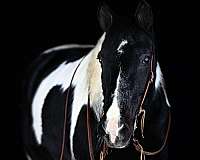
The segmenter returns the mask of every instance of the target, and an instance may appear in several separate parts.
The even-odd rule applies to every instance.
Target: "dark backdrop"
[[[99,1],[80,1],[76,0],[70,1],[68,0],[62,1],[55,0],[50,2],[32,1],[18,2],[6,11],[10,14],[9,23],[9,33],[12,33],[8,49],[8,58],[12,60],[10,62],[13,66],[11,70],[15,72],[15,81],[14,85],[15,91],[12,95],[15,93],[16,100],[9,110],[14,111],[12,115],[13,119],[11,122],[11,135],[5,148],[10,152],[7,156],[17,159],[24,159],[24,155],[22,151],[21,139],[19,127],[20,117],[20,109],[19,111],[21,92],[21,83],[24,78],[28,65],[43,51],[53,46],[69,43],[95,44],[102,33],[98,25],[96,14],[97,6]],[[188,41],[192,41],[192,39],[188,39],[189,35],[187,28],[188,24],[192,23],[192,18],[187,13],[187,3],[183,8],[181,4],[176,4],[172,1],[147,0],[153,7],[156,23],[155,27],[158,43],[159,59],[166,83],[166,87],[172,107],[172,129],[170,133],[169,146],[170,159],[180,160],[181,159],[192,159],[193,143],[195,138],[194,134],[195,122],[194,116],[195,110],[194,98],[194,93],[196,86],[194,82],[194,67],[194,60],[196,55],[188,45]],[[137,1],[120,1],[115,0],[107,2],[111,8],[118,14],[126,16],[134,15],[134,11]],[[13,80],[13,75],[11,79]]]

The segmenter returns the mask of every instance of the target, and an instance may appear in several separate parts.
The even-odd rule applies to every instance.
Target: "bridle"
[[[150,64],[150,77],[147,83],[144,93],[141,100],[138,114],[136,115],[136,119],[142,114],[140,126],[142,139],[143,137],[144,139],[144,133],[143,135],[144,130],[144,126],[145,116],[146,113],[144,107],[143,109],[145,99],[147,95],[150,85],[152,84],[154,79],[153,66],[154,54],[154,50],[153,49]],[[148,151],[144,150],[144,148],[140,143],[134,136],[133,141],[133,145],[135,149],[139,152],[140,152],[140,160],[145,160],[145,156],[148,155],[155,155],[159,153],[163,150],[166,145],[166,143],[168,138],[171,122],[171,113],[169,109],[168,124],[167,129],[164,141],[162,145],[158,150],[154,151]],[[84,59],[85,57],[79,62],[79,63],[75,69],[74,73],[73,73],[69,87],[69,88],[67,91],[65,106],[64,111],[64,115],[63,134],[61,146],[60,156],[59,160],[63,160],[64,156],[65,142],[66,133],[67,113],[67,109],[69,97],[69,94],[72,87],[72,83],[77,70]],[[88,142],[89,154],[90,160],[95,160],[93,147],[92,134],[92,129],[90,123],[91,119],[90,118],[91,111],[90,102],[90,95],[88,95],[88,101],[86,114],[87,123],[86,121],[87,127],[87,134]],[[100,152],[100,160],[104,160],[108,154],[108,147],[104,141],[102,148]]]

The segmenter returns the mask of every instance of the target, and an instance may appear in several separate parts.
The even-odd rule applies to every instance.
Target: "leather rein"
[[[154,151],[146,151],[136,138],[133,138],[133,145],[136,150],[140,153],[140,160],[145,160],[145,156],[148,155],[155,155],[159,153],[163,150],[166,145],[167,140],[168,138],[171,122],[171,113],[169,109],[168,124],[167,129],[163,144],[162,145],[158,150]],[[69,97],[69,94],[72,87],[72,83],[77,70],[84,59],[85,57],[79,62],[79,63],[75,69],[74,73],[73,73],[69,87],[69,88],[67,91],[65,106],[64,111],[64,116],[63,133],[61,147],[60,156],[59,160],[64,160],[65,138],[66,136],[67,112],[67,109]],[[151,77],[150,78],[148,81],[145,91],[140,104],[139,111],[136,117],[137,117],[142,114],[140,126],[142,138],[144,138],[143,131],[144,131],[144,127],[145,115],[146,113],[144,108],[143,107],[144,102],[148,91],[150,86],[150,84],[152,84],[154,79],[153,66],[153,54],[152,54],[150,70]],[[92,129],[90,123],[91,106],[90,105],[90,95],[88,95],[88,102],[86,114],[88,115],[86,115],[87,123],[86,121],[87,127],[87,134],[88,142],[89,154],[90,160],[95,160],[94,155],[93,145],[92,136]],[[100,160],[104,160],[108,154],[108,147],[104,142],[102,146],[102,148],[100,152],[100,156],[99,158]]]

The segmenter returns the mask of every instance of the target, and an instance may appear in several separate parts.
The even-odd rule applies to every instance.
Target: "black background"
[[[8,5],[9,7],[5,12],[6,16],[5,20],[9,27],[6,27],[9,41],[6,54],[6,59],[12,67],[5,71],[11,81],[12,87],[12,93],[7,87],[9,99],[5,101],[15,103],[6,107],[9,111],[5,113],[6,120],[2,123],[5,125],[4,134],[11,133],[7,139],[4,147],[8,153],[6,159],[24,159],[24,155],[22,149],[19,126],[20,118],[20,97],[24,95],[21,92],[21,83],[25,76],[29,64],[43,51],[54,46],[70,43],[95,44],[102,33],[97,20],[96,16],[98,1],[81,1],[75,0],[71,1],[67,0],[63,1],[56,0],[47,2],[35,1],[19,1]],[[153,7],[155,15],[157,39],[159,43],[158,49],[159,51],[159,59],[166,83],[166,87],[172,108],[172,127],[169,140],[169,150],[170,160],[190,159],[194,158],[195,154],[193,154],[195,135],[194,136],[196,126],[195,121],[196,104],[194,102],[194,93],[198,86],[194,81],[197,74],[194,70],[196,66],[197,53],[193,50],[194,40],[191,36],[195,19],[192,13],[188,9],[190,3],[175,3],[171,1],[148,0]],[[134,15],[134,11],[137,1],[120,1],[115,0],[107,2],[111,8],[118,14],[126,16]],[[12,100],[14,95],[15,101]]]

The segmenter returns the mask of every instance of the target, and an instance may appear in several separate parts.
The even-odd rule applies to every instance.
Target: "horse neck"
[[[105,38],[105,33],[104,33],[94,48],[91,52],[89,56],[90,56],[90,62],[89,62],[87,71],[88,75],[88,82],[89,92],[91,107],[93,108],[94,112],[95,113],[98,120],[100,120],[100,116],[101,116],[103,112],[103,108],[101,108],[103,100],[103,94],[101,78],[101,71],[102,73],[101,65],[97,59],[97,56],[98,54],[101,50],[102,44]]]
[[[158,149],[163,145],[164,139],[165,139],[168,126],[168,120],[169,106],[166,100],[166,98],[165,91],[163,87],[161,87],[158,89],[153,91],[151,96],[152,100],[150,104],[145,106],[146,114],[145,123],[144,134],[144,138],[143,142],[144,148],[148,148],[150,150],[154,150]]]

